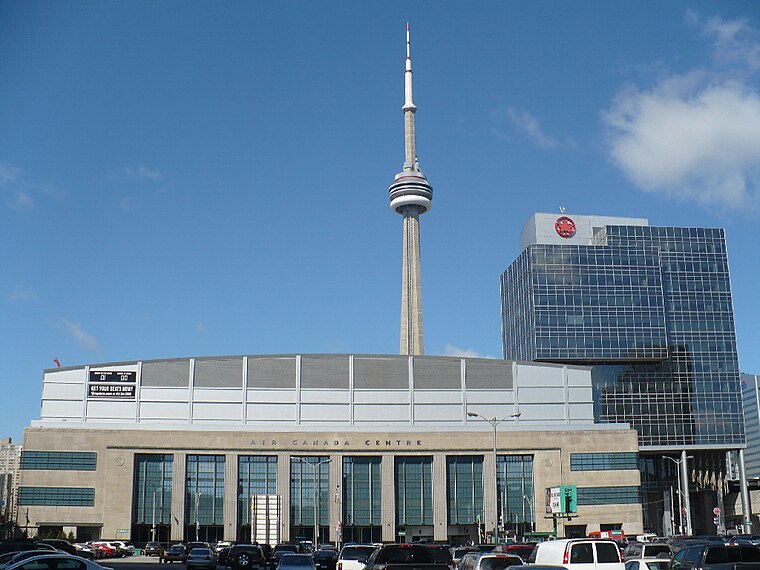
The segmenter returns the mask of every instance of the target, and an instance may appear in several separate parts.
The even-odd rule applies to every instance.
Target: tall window
[[[482,470],[483,460],[482,456],[449,456],[447,460],[447,484],[448,518],[449,524],[471,524],[483,521],[483,491]]]
[[[136,454],[134,462],[133,523],[144,524],[171,524],[171,505],[172,489],[173,455],[145,454]]]
[[[186,523],[191,527],[197,524],[201,526],[223,526],[224,481],[225,459],[224,455],[187,455],[187,464],[186,494],[185,503]],[[200,538],[205,539],[202,533]]]
[[[497,457],[497,503],[499,520],[505,528],[518,530],[522,533],[531,530],[534,518],[533,455],[502,455]]]
[[[396,456],[395,461],[396,526],[413,525],[433,525],[432,477],[432,457],[426,456]]]
[[[326,528],[329,523],[329,502],[331,498],[329,492],[329,458],[324,456],[302,456],[292,458],[291,465],[291,517],[292,535],[296,537],[302,537],[314,540],[315,509],[317,512],[318,525]]]
[[[240,456],[238,464],[238,521],[240,525],[250,525],[251,497],[258,494],[276,494],[277,472],[277,456]]]
[[[343,526],[380,525],[381,521],[380,509],[381,505],[381,457],[343,457]]]
[[[136,454],[134,460],[132,524],[132,536],[134,540],[149,540],[168,541],[170,532],[171,518],[172,485],[173,469],[173,456],[169,454]]]

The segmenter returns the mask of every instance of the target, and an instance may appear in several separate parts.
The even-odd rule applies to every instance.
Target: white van
[[[563,539],[538,543],[530,560],[536,564],[562,566],[569,570],[624,570],[624,564],[617,543],[612,540],[584,538],[580,539]]]

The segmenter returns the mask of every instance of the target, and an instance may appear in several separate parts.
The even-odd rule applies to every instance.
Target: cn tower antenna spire
[[[424,355],[424,348],[422,322],[419,217],[431,208],[433,190],[420,168],[416,148],[415,114],[417,109],[413,102],[412,81],[412,69],[410,43],[410,26],[407,22],[406,35],[406,55],[404,81],[404,141],[405,151],[403,169],[398,173],[389,189],[390,205],[392,210],[403,216],[404,225],[403,242],[401,318],[400,355]]]

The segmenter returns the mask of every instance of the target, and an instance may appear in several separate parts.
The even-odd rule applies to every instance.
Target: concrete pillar
[[[291,480],[290,469],[291,457],[289,453],[279,453],[277,456],[277,493],[281,498],[281,515],[280,542],[286,542],[290,540],[290,505],[291,501],[290,492],[290,478]]]
[[[172,488],[171,511],[171,540],[179,542],[184,540],[185,505],[186,481],[186,454],[182,453],[173,453],[173,471]]]
[[[743,518],[743,523],[744,527],[743,532],[748,533],[752,533],[752,518],[751,520],[752,509],[748,489],[745,467],[744,452],[743,448],[738,450],[739,460],[739,468],[740,482],[741,498]]]
[[[223,536],[225,541],[237,541],[238,513],[237,503],[238,501],[238,454],[234,453],[227,453],[225,456],[225,469],[224,474],[225,480],[225,484],[223,512],[224,527]]]
[[[497,503],[498,499],[496,491],[496,462],[492,452],[483,455],[482,483],[483,487],[483,497],[484,523],[486,531],[492,533],[498,528],[498,520]]]
[[[342,495],[343,491],[342,487],[343,471],[343,456],[336,454],[330,455],[328,496],[329,506],[329,540],[337,545],[341,538],[338,531],[338,521],[343,522],[342,507]]]
[[[394,456],[391,454],[383,454],[381,462],[381,479],[382,483],[381,488],[391,490],[391,492],[383,494],[381,498],[381,513],[382,541],[387,542],[395,542],[396,538],[395,515],[395,473]]]
[[[682,450],[680,463],[681,475],[681,479],[683,482],[683,487],[682,491],[683,495],[683,507],[686,512],[686,534],[690,536],[693,534],[692,513],[691,514],[690,499],[688,477],[688,462],[686,450]]]
[[[446,461],[446,453],[437,453],[433,455],[432,473],[433,495],[433,515],[434,541],[446,541],[448,534],[447,484]]]

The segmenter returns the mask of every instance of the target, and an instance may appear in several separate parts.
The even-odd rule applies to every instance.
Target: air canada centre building
[[[594,424],[590,369],[581,366],[528,363],[475,358],[380,355],[290,355],[203,357],[90,365],[45,370],[40,419],[25,430],[20,475],[18,524],[31,533],[59,529],[85,540],[97,538],[136,541],[250,541],[253,497],[266,494],[280,497],[268,515],[278,528],[277,540],[313,540],[316,526],[319,542],[358,542],[431,540],[455,543],[492,540],[495,529],[501,537],[556,532],[561,536],[585,535],[590,531],[622,529],[628,535],[642,532],[637,433],[626,424]],[[547,489],[575,485],[578,511],[569,518],[551,514]]]

